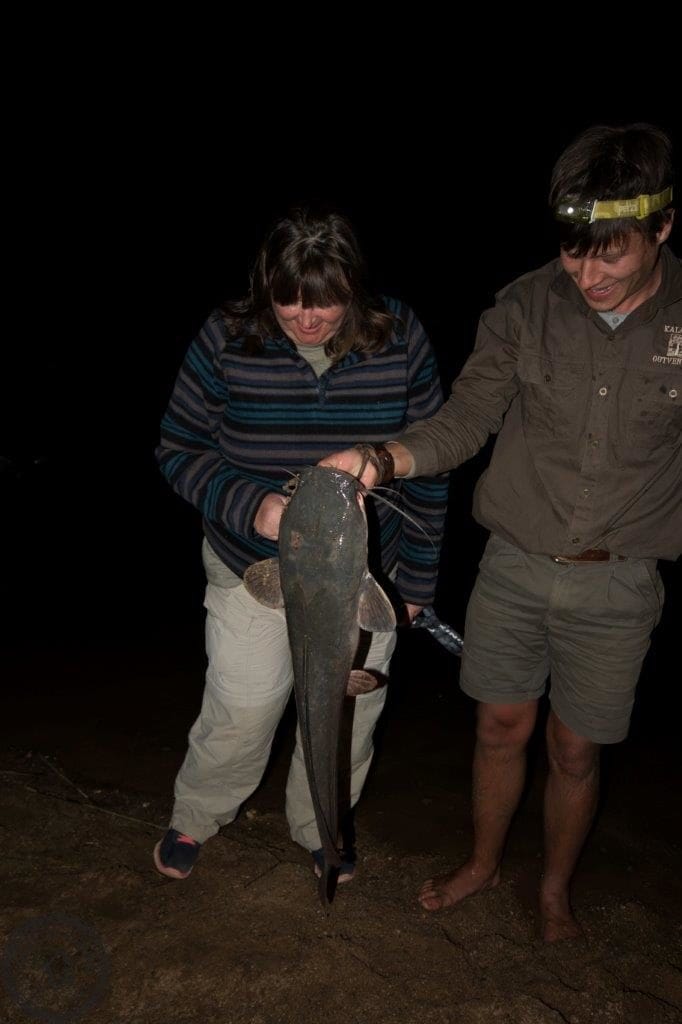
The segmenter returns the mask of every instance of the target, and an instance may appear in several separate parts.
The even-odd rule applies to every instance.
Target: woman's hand
[[[272,540],[278,539],[281,518],[288,501],[285,496],[275,493],[269,493],[263,499],[256,513],[254,520],[254,528],[262,537]]]

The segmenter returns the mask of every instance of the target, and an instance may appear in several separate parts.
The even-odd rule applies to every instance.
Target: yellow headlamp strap
[[[668,186],[665,190],[655,195],[641,195],[633,199],[605,201],[596,201],[592,215],[592,220],[634,217],[638,219],[642,219],[655,212],[667,206],[672,200],[672,186]]]
[[[573,201],[568,200],[560,203],[555,207],[555,215],[557,219],[567,221],[579,221],[591,223],[596,220],[624,218],[633,217],[637,219],[643,219],[652,213],[664,208],[672,201],[673,192],[672,185],[655,195],[641,195],[632,199]]]

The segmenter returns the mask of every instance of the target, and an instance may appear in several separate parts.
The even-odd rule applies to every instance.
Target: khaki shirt
[[[400,439],[414,456],[416,475],[434,475],[455,467],[478,452],[491,434],[498,433],[490,464],[475,488],[474,516],[481,524],[528,552],[571,555],[593,547],[632,557],[677,558],[682,550],[682,267],[669,249],[661,248],[662,280],[658,291],[613,330],[588,305],[557,259],[510,284],[496,296],[496,305],[481,316],[474,352],[453,384],[451,397],[436,415],[409,428]]]

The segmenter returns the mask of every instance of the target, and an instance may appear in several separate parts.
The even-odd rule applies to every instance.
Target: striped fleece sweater
[[[161,441],[156,453],[162,472],[175,491],[202,512],[205,537],[227,566],[240,576],[250,563],[277,555],[277,545],[254,532],[253,521],[261,501],[268,492],[280,492],[294,471],[317,463],[323,456],[361,441],[379,442],[395,438],[408,424],[433,414],[442,405],[442,391],[433,351],[421,324],[405,304],[386,298],[387,309],[399,319],[387,345],[378,354],[350,353],[319,377],[286,336],[267,338],[262,353],[246,355],[241,338],[228,339],[220,311],[214,311],[190,346],[178,376],[161,428]],[[397,512],[378,501],[366,501],[370,534],[370,568],[377,574],[396,571],[395,584],[403,601],[425,606],[434,598],[447,493],[447,476],[395,481],[394,488],[402,497],[388,495],[427,532],[428,538]]]

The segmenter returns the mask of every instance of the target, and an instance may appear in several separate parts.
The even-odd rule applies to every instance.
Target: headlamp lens
[[[592,219],[594,209],[595,201],[575,200],[577,201],[565,200],[555,206],[554,213],[556,219],[568,222],[581,222],[590,223]]]

